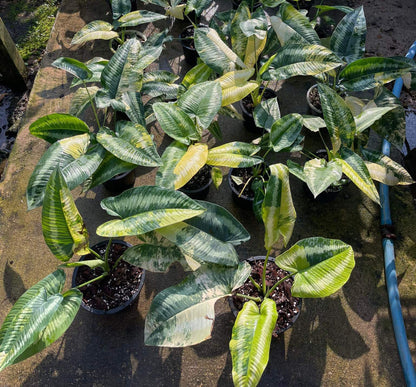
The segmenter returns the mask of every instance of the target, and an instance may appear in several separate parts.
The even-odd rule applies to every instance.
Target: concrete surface
[[[321,204],[307,199],[299,182],[293,180],[293,195],[298,218],[291,242],[317,235],[340,239],[352,245],[356,255],[356,266],[350,280],[341,291],[326,299],[305,300],[301,315],[293,328],[272,343],[270,360],[260,386],[402,386],[404,382],[390,322],[383,272],[383,258],[379,226],[379,209],[351,185],[333,203]],[[143,343],[144,319],[155,294],[184,277],[179,266],[173,266],[167,274],[147,273],[144,287],[137,303],[119,315],[100,317],[81,310],[72,325],[63,337],[41,353],[0,373],[0,386],[231,386],[231,358],[227,350],[234,319],[225,299],[216,304],[217,316],[211,340],[195,346],[181,349],[146,347]],[[70,99],[70,79],[64,72],[49,67],[53,60],[61,56],[71,56],[83,61],[97,55],[106,56],[106,44],[96,43],[79,48],[70,48],[69,43],[74,33],[91,20],[109,18],[105,0],[64,0],[44,60],[33,89],[28,109],[0,187],[0,321],[4,318],[17,298],[29,287],[55,269],[58,263],[50,253],[43,240],[40,221],[40,208],[27,213],[25,195],[26,185],[35,165],[46,148],[46,143],[30,136],[27,126],[36,119],[51,112],[67,112]],[[416,289],[415,285],[416,253],[415,211],[408,188],[392,189],[392,211],[397,230],[397,262],[404,315],[412,352],[416,360]],[[255,221],[251,212],[233,206],[230,189],[224,184],[219,191],[211,189],[208,199],[226,207],[245,224],[253,238],[238,248],[241,258],[263,254],[262,227]],[[74,190],[77,204],[86,222],[93,243],[99,240],[94,229],[107,218],[98,202],[109,194],[100,186],[83,196],[79,196],[79,189]],[[296,78],[277,87],[283,115],[295,111],[306,113],[305,92],[313,80]],[[254,137],[244,130],[242,123],[222,117],[220,123],[224,133],[224,143],[232,139],[249,140]],[[162,69],[170,66],[181,71],[183,57],[179,41],[173,41],[160,61]],[[136,170],[136,185],[154,183],[155,172],[145,168]],[[156,127],[151,128],[161,149],[167,144]],[[172,31],[177,37],[181,27],[180,22]]]

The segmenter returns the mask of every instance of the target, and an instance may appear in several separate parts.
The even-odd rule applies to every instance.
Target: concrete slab
[[[305,300],[301,315],[293,328],[272,342],[270,361],[260,386],[324,386],[355,385],[400,386],[404,384],[389,316],[383,273],[383,258],[379,228],[379,209],[351,185],[333,203],[321,204],[307,199],[299,182],[293,180],[293,194],[298,217],[292,241],[317,235],[344,240],[353,246],[357,263],[351,278],[341,291],[326,299]],[[180,349],[146,347],[143,343],[144,319],[155,294],[182,278],[184,274],[179,266],[174,266],[165,274],[147,273],[144,287],[137,303],[119,315],[99,317],[81,310],[73,324],[62,338],[41,353],[0,373],[0,385],[9,386],[65,385],[124,386],[231,386],[231,359],[227,349],[234,320],[225,299],[216,304],[217,318],[211,340],[196,346]],[[79,49],[68,47],[74,33],[90,20],[109,18],[107,3],[103,0],[78,1],[64,0],[44,60],[33,89],[27,113],[8,164],[4,180],[0,185],[0,276],[3,284],[0,288],[0,322],[4,319],[11,306],[24,291],[56,267],[57,263],[44,243],[40,223],[40,209],[26,212],[25,193],[26,185],[35,165],[46,148],[45,143],[30,136],[28,126],[38,117],[54,112],[67,112],[70,98],[69,79],[63,72],[49,66],[58,56],[71,56],[81,60],[106,55],[106,44],[95,43]],[[412,353],[416,359],[416,279],[415,212],[408,189],[392,189],[392,211],[397,230],[397,261],[403,307]],[[238,248],[241,258],[263,254],[262,227],[255,221],[252,212],[235,207],[228,187],[224,185],[217,191],[212,188],[207,200],[223,205],[245,224],[253,238]],[[107,218],[98,202],[109,193],[99,187],[84,196],[79,196],[79,190],[75,190],[76,202],[85,219],[93,243],[98,240],[94,229]],[[296,78],[279,86],[278,94],[283,114],[295,111],[306,112],[305,92],[312,81],[302,78]],[[248,140],[255,137],[244,130],[242,123],[222,117],[219,122],[224,131],[224,143],[233,139]],[[180,43],[174,40],[161,60],[162,65],[184,71]],[[153,184],[155,172],[142,168],[136,171],[136,184]],[[154,126],[152,131],[162,148],[167,143]],[[180,24],[173,29],[174,36],[179,36]],[[220,6],[227,7],[225,0]]]

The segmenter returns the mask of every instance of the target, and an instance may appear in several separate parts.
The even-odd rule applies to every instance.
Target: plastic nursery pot
[[[80,288],[80,290],[83,294],[82,307],[91,313],[101,315],[118,313],[132,304],[137,298],[143,286],[145,278],[145,270],[134,266],[122,260],[113,271],[107,276],[102,279]],[[72,279],[72,287],[76,287],[101,274],[102,268],[92,269],[86,266],[75,267]],[[127,248],[132,246],[123,240],[113,240],[112,243],[109,258],[110,267],[119,258]],[[102,241],[91,248],[103,256],[104,256],[108,241]],[[93,254],[80,257],[80,261],[91,259],[97,259]]]
[[[233,181],[232,176],[237,176],[243,179],[251,174],[251,168],[231,168],[227,176],[228,184],[232,192],[232,196],[233,200],[239,207],[247,209],[252,209],[254,200],[254,193],[251,189],[251,184],[249,183],[242,193],[244,185],[237,185],[235,181]]]
[[[192,67],[197,64],[197,58],[199,57],[198,53],[195,48],[194,41],[193,36],[194,38],[194,25],[186,26],[182,32],[181,31],[180,37],[186,63]]]
[[[193,199],[204,199],[208,195],[210,187],[212,183],[211,172],[211,166],[205,165],[187,184],[179,190],[184,193]]]
[[[135,169],[117,175],[105,182],[103,184],[106,189],[113,194],[119,194],[128,189],[133,187],[135,182]]]
[[[278,319],[272,335],[275,337],[292,327],[295,322],[298,318],[300,314],[303,299],[292,296],[290,290],[294,280],[292,276],[277,287],[275,291],[272,293],[270,298],[276,302],[276,308],[278,312]],[[247,279],[244,285],[234,291],[234,295],[228,298],[229,304],[233,314],[236,318],[245,301],[242,298],[235,295],[237,293],[249,295],[255,297],[259,296],[258,292],[249,279]],[[251,275],[259,284],[260,280],[265,256],[255,256],[247,259],[253,269]],[[278,267],[274,262],[274,258],[269,256],[266,278],[270,276],[282,278],[286,276],[290,273]],[[276,283],[272,279],[268,278],[271,283]]]
[[[244,120],[244,125],[246,129],[254,133],[259,134],[263,134],[263,129],[256,126],[254,121],[253,114],[254,107],[250,94],[239,101],[240,106]],[[276,94],[274,90],[267,88],[266,89],[263,95],[263,100],[271,99],[276,97]],[[263,89],[263,87],[260,87],[260,93]]]
[[[313,84],[308,90],[306,96],[307,101],[309,108],[310,113],[313,115],[322,117],[323,116],[323,112],[322,112],[317,84]]]

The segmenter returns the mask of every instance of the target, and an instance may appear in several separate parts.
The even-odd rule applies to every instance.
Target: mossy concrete
[[[382,245],[379,230],[379,208],[351,185],[332,203],[318,203],[307,198],[300,183],[292,178],[292,191],[298,216],[291,244],[302,238],[319,235],[343,240],[352,245],[356,255],[356,266],[349,282],[336,294],[325,299],[305,299],[301,315],[292,329],[273,341],[269,363],[260,386],[316,386],[353,385],[402,386],[404,382],[389,316],[384,278]],[[62,338],[41,353],[0,373],[0,385],[11,386],[55,385],[142,386],[232,386],[231,361],[228,344],[234,319],[225,299],[216,303],[217,316],[211,339],[199,345],[186,348],[166,348],[146,347],[143,343],[144,320],[152,299],[161,290],[183,278],[184,272],[174,264],[166,274],[147,273],[144,287],[137,303],[119,315],[99,317],[80,309],[74,322]],[[64,0],[48,46],[48,51],[34,85],[28,109],[7,167],[4,180],[0,185],[0,279],[0,321],[4,319],[12,305],[23,292],[59,265],[44,243],[40,223],[41,209],[26,211],[25,189],[34,167],[47,146],[44,142],[31,136],[28,130],[30,123],[43,115],[56,112],[67,112],[71,96],[70,79],[65,73],[50,66],[53,60],[61,56],[70,56],[82,60],[97,56],[106,56],[106,45],[99,42],[74,49],[69,44],[74,33],[92,19],[109,19],[107,3],[103,0],[80,1]],[[416,300],[415,271],[416,248],[415,211],[409,191],[405,188],[392,189],[392,211],[397,230],[396,253],[404,316],[412,352],[416,359]],[[250,211],[237,208],[232,202],[229,188],[224,184],[217,192],[213,187],[207,199],[225,206],[246,226],[253,238],[238,248],[241,258],[264,254],[262,236],[263,230]],[[82,196],[74,189],[77,204],[86,222],[93,243],[99,239],[95,234],[96,226],[108,219],[98,202],[108,194],[101,186]],[[295,111],[306,112],[304,93],[313,80],[296,78],[276,86],[283,114]],[[160,61],[161,68],[172,67],[183,74],[186,70],[179,42],[174,40]],[[255,136],[245,131],[241,122],[220,117],[225,143],[231,139],[252,140]],[[153,184],[155,172],[144,167],[136,170],[136,184]],[[151,130],[161,150],[168,142],[156,126]],[[178,36],[180,24],[174,27],[173,34]]]

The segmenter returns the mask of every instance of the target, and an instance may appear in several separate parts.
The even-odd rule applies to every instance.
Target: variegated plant
[[[255,145],[236,141],[209,149],[206,143],[201,142],[203,131],[207,129],[217,137],[221,134],[218,124],[214,119],[221,107],[222,94],[220,85],[212,80],[192,85],[181,96],[176,103],[154,103],[153,108],[156,117],[163,131],[175,140],[167,147],[162,156],[162,165],[159,169],[156,178],[156,184],[162,187],[177,189],[181,188],[194,177],[203,166],[208,165],[212,167],[211,172],[215,185],[218,187],[222,180],[222,174],[218,167],[247,167],[261,163],[262,159],[254,155],[261,149]]]

